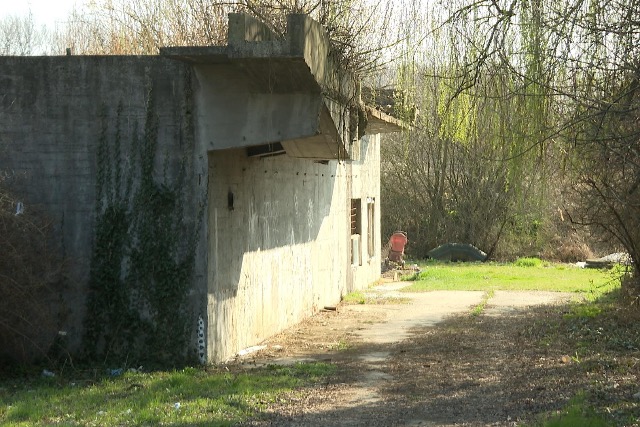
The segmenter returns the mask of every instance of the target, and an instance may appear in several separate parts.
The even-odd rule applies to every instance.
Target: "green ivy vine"
[[[84,342],[83,348],[90,359],[112,364],[137,363],[167,366],[181,365],[190,361],[189,342],[189,327],[195,324],[187,299],[193,275],[198,224],[188,224],[184,217],[185,202],[181,191],[186,185],[189,150],[185,150],[177,176],[168,177],[168,155],[162,171],[156,170],[158,151],[158,118],[155,108],[155,95],[150,89],[143,132],[135,122],[130,140],[124,142],[122,128],[124,122],[122,101],[117,107],[115,123],[110,119],[106,105],[101,108],[101,129],[97,150],[96,201],[95,237],[91,263]],[[181,144],[191,144],[193,136],[193,126],[188,98],[182,111],[183,123],[179,138]],[[128,148],[128,163],[123,155]]]

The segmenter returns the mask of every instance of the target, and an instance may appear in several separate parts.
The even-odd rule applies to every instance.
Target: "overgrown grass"
[[[527,290],[577,292],[595,298],[618,287],[620,283],[619,278],[621,272],[617,269],[607,270],[585,269],[575,267],[571,265],[547,263],[535,259],[529,258],[510,264],[488,263],[428,263],[421,265],[423,271],[411,278],[415,282],[402,289],[408,292],[419,292],[437,290]]]
[[[334,373],[334,366],[326,363],[294,364],[288,367],[276,366],[239,372],[221,371],[211,372],[193,368],[169,372],[139,373],[128,372],[119,377],[85,381],[57,378],[39,378],[25,382],[6,382],[0,385],[0,425],[22,426],[43,425],[83,426],[176,425],[205,426],[228,426],[257,415],[267,405],[286,393],[301,387],[313,384]]]
[[[472,309],[471,314],[474,316],[479,316],[484,310],[489,300],[490,299],[494,296],[495,292],[494,290],[490,290],[486,292],[485,292],[483,296],[482,301]]]
[[[343,296],[342,303],[351,305],[364,304],[376,305],[387,304],[406,304],[410,302],[410,298],[384,296],[379,292],[366,293],[358,290]]]

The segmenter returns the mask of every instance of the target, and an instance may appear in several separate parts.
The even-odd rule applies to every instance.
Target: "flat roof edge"
[[[366,133],[373,134],[398,132],[409,129],[410,126],[405,122],[370,106],[365,106],[367,114],[368,122],[366,130]]]

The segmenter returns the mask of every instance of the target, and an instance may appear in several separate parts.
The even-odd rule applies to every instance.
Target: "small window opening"
[[[361,199],[352,199],[351,202],[350,220],[351,224],[351,233],[352,235],[356,234],[360,234],[361,226]]]
[[[229,210],[232,211],[234,210],[234,193],[230,190],[229,189],[227,197],[228,207]]]
[[[375,254],[375,200],[374,198],[367,198],[367,228],[368,254],[371,259]]]
[[[350,217],[351,239],[351,262],[353,266],[362,265],[361,246],[361,228],[362,224],[361,209],[361,199],[352,199],[351,202]]]

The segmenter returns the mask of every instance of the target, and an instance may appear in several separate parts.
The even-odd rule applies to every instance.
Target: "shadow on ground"
[[[572,397],[583,394],[587,402],[613,426],[636,426],[640,424],[640,401],[633,395],[639,392],[640,366],[638,351],[640,344],[640,324],[616,309],[585,315],[574,302],[509,310],[499,315],[481,314],[476,316],[465,313],[452,316],[435,326],[412,329],[409,339],[391,344],[354,343],[346,351],[309,353],[307,358],[329,361],[338,365],[338,373],[325,384],[287,396],[285,400],[268,406],[257,418],[243,425],[311,426],[316,425],[423,426],[511,426],[533,421],[542,414],[554,413],[566,407]],[[488,304],[486,313],[492,313]]]

